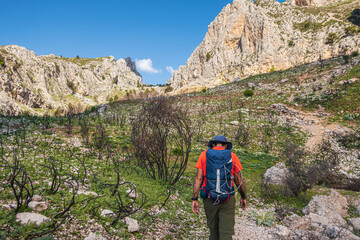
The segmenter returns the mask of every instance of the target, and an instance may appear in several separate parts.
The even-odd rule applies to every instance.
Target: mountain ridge
[[[339,56],[360,50],[360,44],[359,27],[348,20],[349,14],[355,11],[358,6],[355,0],[337,2],[321,5],[317,7],[298,7],[295,2],[287,2],[281,3],[270,0],[255,1],[245,0],[235,0],[232,4],[227,4],[210,25],[202,43],[197,47],[184,65],[174,72],[173,77],[166,82],[174,88],[174,94],[188,92],[206,87],[212,87],[253,75],[271,71],[287,69],[299,65]]]
[[[135,64],[130,58],[115,60],[113,56],[90,59],[88,58],[65,58],[54,55],[54,54],[38,56],[32,51],[20,46],[14,45],[8,45],[4,46],[0,46],[0,110],[3,114],[12,115],[27,112],[34,114],[45,111],[56,111],[56,109],[67,109],[69,104],[80,105],[83,107],[108,102],[111,97],[117,98],[125,95],[127,90],[135,89],[142,81],[141,75],[137,72]]]

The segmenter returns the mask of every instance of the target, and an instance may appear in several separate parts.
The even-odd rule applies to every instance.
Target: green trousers
[[[227,202],[214,205],[212,201],[207,198],[204,199],[204,206],[207,219],[207,224],[210,230],[210,235],[209,240],[231,240],[234,233],[235,215],[235,197],[231,195]]]

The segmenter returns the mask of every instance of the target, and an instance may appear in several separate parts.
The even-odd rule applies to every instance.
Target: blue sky
[[[52,0],[5,0],[1,2],[0,45],[14,44],[26,47],[40,55],[54,54],[66,57],[73,57],[78,56],[91,58],[108,56],[113,55],[116,59],[130,57],[134,60],[138,60],[138,70],[142,74],[144,83],[153,84],[164,84],[171,76],[170,69],[177,69],[180,65],[184,65],[191,54],[203,39],[207,31],[207,27],[225,5],[232,2],[232,0],[158,0],[154,1],[144,0],[129,1],[117,0],[105,0],[101,1],[85,0],[64,0],[60,1]]]

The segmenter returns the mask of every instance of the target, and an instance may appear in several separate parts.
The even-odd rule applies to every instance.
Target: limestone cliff
[[[112,97],[124,95],[126,89],[131,89],[142,83],[142,77],[137,71],[134,63],[130,58],[115,60],[113,56],[92,59],[84,58],[65,58],[53,55],[39,56],[23,47],[12,45],[0,46],[0,113],[7,114],[19,114],[25,111],[35,114],[46,111],[53,112],[56,108],[67,109],[69,103],[75,105],[79,103],[84,106],[95,105],[105,101]]]
[[[351,20],[351,14],[356,12],[360,5],[359,0],[348,0],[344,1],[334,0],[289,0],[290,2],[280,3],[274,0],[234,0],[232,4],[228,4],[208,27],[208,31],[202,43],[197,47],[184,66],[179,67],[168,82],[177,93],[190,91],[203,87],[210,87],[240,79],[252,75],[285,69],[306,63],[338,56],[360,50],[360,44],[359,23]]]

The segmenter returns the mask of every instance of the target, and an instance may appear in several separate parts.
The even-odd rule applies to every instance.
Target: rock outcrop
[[[288,2],[280,3],[274,0],[234,0],[232,4],[228,4],[208,27],[208,31],[203,41],[195,50],[188,60],[185,66],[181,66],[174,73],[172,78],[167,81],[177,93],[186,92],[205,87],[210,87],[241,79],[248,76],[290,68],[295,66],[330,58],[360,50],[360,40],[359,27],[349,18],[342,17],[351,15],[359,5],[357,0],[348,1],[326,0],[295,0]],[[306,5],[306,7],[299,7],[293,5]]]
[[[75,105],[79,103],[83,106],[96,105],[109,99],[116,96],[120,97],[125,94],[125,90],[136,88],[138,84],[142,83],[142,76],[137,72],[135,64],[130,58],[116,60],[111,56],[92,59],[84,58],[65,58],[54,55],[39,56],[26,48],[14,45],[8,45],[6,46],[0,46],[0,113],[5,114],[18,114],[28,111],[29,113],[36,114],[35,109],[41,109],[36,113],[40,114],[46,111],[54,111],[58,108],[67,109],[69,103]]]
[[[279,227],[273,234],[278,237],[283,237],[283,239],[295,239],[297,235],[298,239],[350,239],[359,240],[360,238],[353,234],[353,229],[344,218],[348,216],[348,204],[347,199],[332,189],[330,196],[318,195],[314,196],[309,203],[303,210],[304,216],[302,217],[294,214],[285,218],[283,222],[286,226],[281,226],[282,230],[281,232]]]

